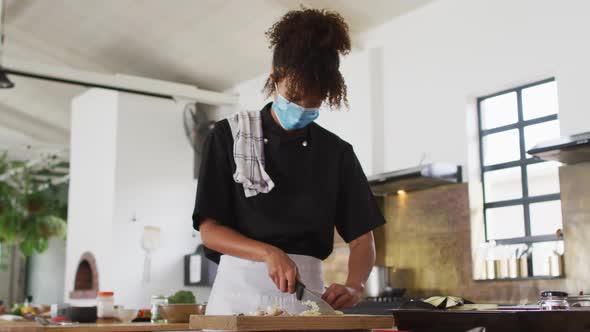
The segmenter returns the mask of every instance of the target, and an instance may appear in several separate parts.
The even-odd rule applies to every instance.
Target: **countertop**
[[[162,324],[152,323],[134,323],[124,324],[120,323],[100,324],[77,324],[65,326],[44,326],[36,322],[16,322],[0,321],[0,332],[76,332],[80,331],[101,332],[127,332],[170,331],[189,331],[189,323]]]
[[[577,332],[590,331],[590,310],[586,308],[564,310],[492,310],[472,311],[450,310],[426,310],[396,309],[392,310],[397,327],[401,330],[410,330],[416,332],[447,332],[466,331],[478,327],[486,327],[487,332],[517,332],[524,331],[547,332]]]

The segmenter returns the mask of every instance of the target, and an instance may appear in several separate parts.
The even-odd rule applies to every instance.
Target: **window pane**
[[[529,196],[535,196],[559,193],[560,191],[558,168],[560,164],[556,162],[543,162],[536,164],[528,165],[527,168],[528,184]]]
[[[564,252],[564,246],[563,241],[557,241],[553,242],[546,242],[534,243],[532,251],[533,269],[533,276],[546,276],[550,275],[550,257],[556,253],[563,254]]]
[[[538,143],[544,141],[560,137],[560,131],[558,119],[553,121],[545,122],[538,124],[524,127],[525,145],[525,150],[527,151],[532,148]]]
[[[521,198],[522,194],[521,167],[514,167],[512,168],[504,169],[487,172],[484,173],[485,196],[486,202],[491,202],[504,200]]]
[[[531,235],[554,235],[558,229],[562,229],[561,201],[555,201],[543,202],[530,204]]]
[[[551,82],[529,88],[522,90],[523,116],[525,120],[541,117],[558,113],[558,99],[556,81]]]
[[[506,162],[518,160],[520,159],[520,147],[518,130],[516,129],[488,135],[483,137],[484,161],[484,165],[491,165]]]
[[[488,129],[510,124],[517,122],[518,118],[516,94],[515,92],[505,94],[483,100],[481,104],[482,120],[482,125],[483,129]]]
[[[486,221],[488,240],[497,239],[504,239],[508,238],[521,237],[525,235],[524,226],[524,214],[522,205],[518,205],[516,206],[512,206],[486,209]]]

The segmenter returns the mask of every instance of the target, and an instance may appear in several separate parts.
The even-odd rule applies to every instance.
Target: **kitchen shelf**
[[[565,276],[554,277],[552,276],[533,276],[529,277],[512,278],[494,279],[472,279],[476,282],[499,282],[506,281],[508,282],[513,281],[517,281],[538,280],[552,280],[565,279]]]
[[[572,164],[590,161],[590,132],[578,134],[544,142],[538,144],[527,152],[539,159],[551,161],[558,161],[567,164]]]
[[[461,166],[445,163],[432,163],[411,168],[379,174],[368,177],[368,181],[375,196],[379,196],[396,195],[399,191],[410,192],[423,190],[445,185],[460,183],[462,182],[462,170]]]

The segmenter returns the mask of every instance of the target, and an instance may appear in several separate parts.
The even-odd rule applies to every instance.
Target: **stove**
[[[401,305],[407,301],[407,299],[402,297],[392,297],[383,296],[379,297],[368,297],[366,298],[354,307],[343,310],[344,313],[349,314],[359,314],[382,315],[391,315],[390,309],[397,309],[401,307]]]

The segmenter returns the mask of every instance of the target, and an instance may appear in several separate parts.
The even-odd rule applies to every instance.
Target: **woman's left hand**
[[[339,309],[351,307],[357,304],[360,300],[361,295],[361,291],[354,288],[339,284],[333,284],[323,293],[322,298],[327,302],[335,309]]]

